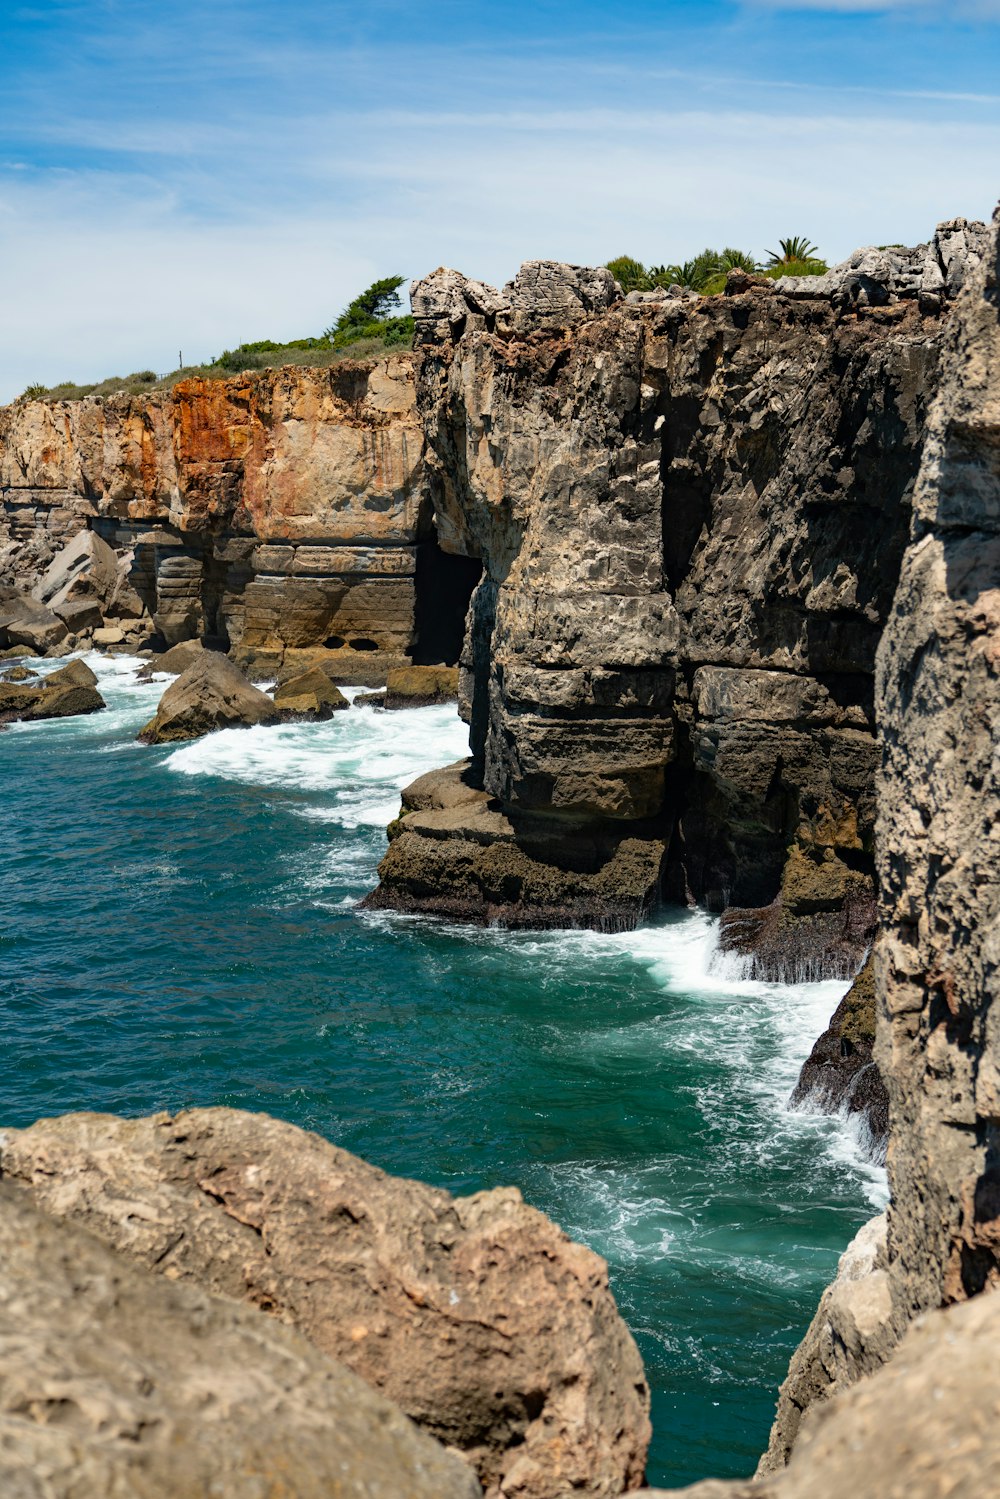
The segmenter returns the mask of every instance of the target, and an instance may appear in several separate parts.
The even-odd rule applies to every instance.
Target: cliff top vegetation
[[[804,236],[793,236],[779,240],[779,251],[768,251],[766,260],[760,263],[752,252],[730,246],[718,251],[708,247],[686,262],[646,266],[631,256],[623,255],[607,261],[606,265],[626,294],[632,291],[645,291],[676,284],[705,295],[717,295],[723,291],[729,271],[737,268],[773,279],[789,276],[817,275],[825,273],[829,267],[819,255],[816,246]]]
[[[39,383],[27,386],[23,399],[72,400],[123,393],[138,394],[169,388],[182,379],[195,377],[224,379],[238,372],[287,365],[327,367],[347,359],[365,359],[413,347],[413,317],[395,313],[401,304],[399,290],[405,277],[393,276],[376,281],[357,296],[322,334],[282,342],[266,339],[243,343],[203,363],[181,365],[165,374],[149,369],[107,378],[89,385],[65,382],[49,387]]]
[[[325,368],[346,359],[365,359],[412,347],[414,325],[412,315],[400,314],[402,275],[378,279],[351,301],[322,334],[280,342],[264,339],[243,343],[203,363],[181,365],[165,374],[148,369],[87,384],[64,382],[51,386],[30,384],[22,394],[25,399],[71,400],[125,393],[138,394],[169,388],[185,377],[221,379],[243,371],[290,365]],[[828,268],[810,241],[800,236],[779,240],[780,252],[771,252],[763,266],[752,253],[729,246],[720,251],[707,248],[686,263],[647,266],[627,254],[606,262],[625,293],[678,283],[707,296],[722,292],[728,272],[737,267],[769,277],[822,274]]]

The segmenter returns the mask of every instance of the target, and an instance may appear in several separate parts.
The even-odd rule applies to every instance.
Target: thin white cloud
[[[533,112],[530,118],[487,110],[483,115],[411,114],[332,117],[278,139],[275,160],[255,162],[256,184],[241,170],[228,185],[222,168],[215,181],[220,211],[213,219],[189,211],[189,179],[100,172],[12,173],[0,179],[0,267],[6,291],[0,366],[0,400],[12,398],[30,382],[93,379],[146,367],[172,368],[180,347],[189,362],[246,339],[291,337],[320,330],[356,291],[379,274],[418,276],[444,262],[496,284],[510,277],[522,259],[537,257],[596,263],[624,250],[649,261],[684,258],[708,243],[736,243],[760,253],[782,234],[807,233],[835,260],[860,244],[924,240],[938,220],[955,215],[988,217],[1000,190],[1000,124],[825,115],[798,118],[791,133],[787,117],[745,111]],[[280,163],[294,163],[297,179],[295,206],[278,208]]]

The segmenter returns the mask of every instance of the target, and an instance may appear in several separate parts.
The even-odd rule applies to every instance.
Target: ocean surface
[[[653,1391],[654,1438],[648,1479],[664,1485],[750,1473],[766,1442],[777,1387],[843,1247],[885,1200],[884,1172],[866,1162],[848,1123],[785,1108],[800,1065],[845,988],[837,983],[785,986],[738,981],[718,958],[715,921],[700,912],[672,912],[631,934],[515,934],[357,910],[357,899],[371,888],[401,787],[419,773],[463,756],[467,733],[451,707],[388,713],[352,708],[326,724],[225,731],[186,746],[147,748],[133,742],[167,682],[134,683],[135,661],[89,656],[110,708],[89,718],[14,727],[0,735],[0,1125],[82,1108],[131,1114],[215,1103],[268,1112],[320,1133],[382,1167],[464,1193],[508,1183],[608,1260],[617,1301],[640,1345]]]

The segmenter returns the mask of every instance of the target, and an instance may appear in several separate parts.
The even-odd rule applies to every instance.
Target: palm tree
[[[807,238],[803,236],[794,236],[784,239],[779,239],[780,254],[773,251],[766,252],[769,258],[768,265],[774,266],[800,262],[805,262],[819,258],[818,248]]]
[[[759,269],[756,258],[752,253],[743,251],[733,247],[726,247],[719,258],[720,269],[726,271],[738,268],[752,274]]]

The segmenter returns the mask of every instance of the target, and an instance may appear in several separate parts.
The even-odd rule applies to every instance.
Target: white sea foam
[[[211,775],[245,784],[335,795],[306,814],[349,828],[365,825],[385,825],[398,811],[398,791],[410,780],[448,759],[460,758],[467,748],[467,729],[449,706],[376,714],[360,709],[343,710],[327,722],[222,730],[173,751],[167,762],[171,772],[192,776]]]

